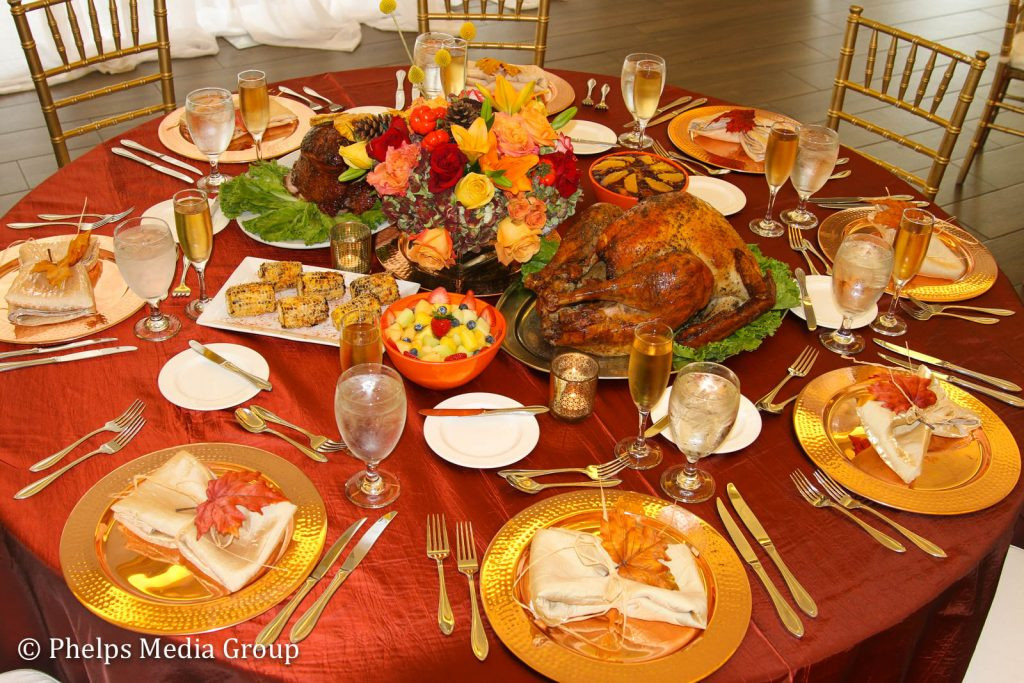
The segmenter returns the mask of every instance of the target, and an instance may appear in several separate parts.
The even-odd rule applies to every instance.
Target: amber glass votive
[[[331,227],[330,236],[332,267],[341,270],[364,274],[369,274],[371,266],[372,241],[370,228],[359,221],[343,221],[335,224]]]
[[[551,361],[549,392],[549,405],[552,415],[564,421],[573,422],[582,420],[589,416],[594,410],[599,368],[597,361],[593,357],[581,352],[570,351],[557,354]]]

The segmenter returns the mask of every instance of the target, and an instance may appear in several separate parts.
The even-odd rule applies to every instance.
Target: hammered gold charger
[[[695,119],[719,115],[728,111],[740,109],[753,109],[756,116],[776,121],[790,121],[796,126],[797,122],[784,115],[751,107],[717,105],[701,107],[683,112],[671,120],[668,127],[669,138],[676,147],[691,157],[714,166],[740,172],[756,174],[764,172],[764,163],[755,161],[746,155],[740,144],[712,139],[701,135],[691,136],[690,125]]]
[[[939,239],[957,255],[966,266],[964,274],[957,280],[953,281],[916,275],[905,287],[904,294],[928,302],[948,302],[966,300],[983,294],[994,284],[998,274],[998,266],[991,252],[968,232],[945,221],[936,220],[933,238]],[[821,222],[818,232],[818,242],[827,258],[833,262],[841,242],[849,233],[862,231],[877,232],[867,219],[875,211],[872,207],[842,210],[828,217]],[[892,293],[892,283],[886,291]]]
[[[857,403],[866,399],[870,376],[885,371],[878,367],[861,365],[831,371],[812,380],[799,395],[794,407],[794,426],[802,447],[816,465],[839,483],[856,494],[890,507],[924,514],[953,515],[977,511],[996,504],[1012,491],[1019,477],[1021,466],[1019,449],[1010,431],[994,412],[969,393],[942,381],[942,387],[953,402],[976,413],[983,425],[970,436],[960,439],[934,437],[924,460],[921,476],[908,486],[886,466],[871,447],[856,454],[849,437],[865,434],[855,411]]]
[[[658,639],[646,653],[619,651],[598,656],[589,648],[574,644],[562,634],[542,628],[519,602],[524,602],[527,581],[517,580],[528,566],[529,545],[537,530],[554,526],[595,533],[601,521],[602,491],[582,491],[551,497],[527,508],[508,521],[496,535],[484,555],[479,579],[483,605],[494,632],[515,655],[541,674],[559,681],[641,681],[645,682],[699,680],[722,666],[740,645],[749,624],[751,612],[751,593],[744,568],[729,543],[704,521],[662,499],[630,492],[607,490],[602,493],[608,508],[621,498],[641,506],[652,524],[661,524],[655,518],[664,507],[682,511],[688,525],[685,532],[672,527],[665,528],[668,536],[676,542],[687,541],[698,553],[697,560],[710,598],[708,628],[702,631],[664,624],[644,623],[643,634]],[[588,633],[598,638],[599,618],[581,622]]]
[[[193,634],[221,629],[251,619],[282,601],[304,581],[318,560],[326,535],[326,515],[324,503],[314,485],[296,466],[271,453],[253,447],[224,443],[204,443],[168,448],[144,455],[114,470],[86,492],[71,513],[61,535],[60,560],[66,583],[85,607],[108,622],[130,630],[153,634]],[[135,477],[151,472],[184,448],[219,475],[231,469],[245,468],[259,471],[297,507],[289,534],[268,568],[241,590],[228,594],[193,574],[187,566],[138,554],[117,524],[110,509],[117,496],[129,490]]]

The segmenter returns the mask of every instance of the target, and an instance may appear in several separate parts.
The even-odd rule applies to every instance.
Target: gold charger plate
[[[995,283],[998,273],[997,263],[990,251],[969,233],[945,221],[937,220],[933,237],[937,238],[958,255],[966,266],[964,274],[957,281],[952,281],[920,276],[913,277],[904,290],[904,294],[929,302],[946,302],[966,300],[980,295],[985,292]],[[873,208],[842,209],[821,222],[818,232],[818,242],[827,258],[832,262],[843,239],[851,232],[866,230],[878,233],[864,219],[874,212]],[[886,290],[892,294],[892,283]]]
[[[796,124],[794,120],[780,114],[751,107],[717,105],[701,107],[684,112],[675,117],[669,124],[668,131],[669,138],[678,149],[698,160],[718,167],[746,173],[764,173],[764,163],[755,161],[748,157],[738,143],[715,140],[702,136],[691,137],[689,129],[690,125],[695,119],[718,115],[728,111],[739,109],[753,109],[756,116],[770,119],[774,121],[789,121]]]
[[[553,92],[551,99],[545,103],[546,112],[550,116],[556,114],[570,107],[575,99],[575,93],[571,84],[561,77],[546,70],[542,70],[545,78],[547,79],[549,89]],[[482,81],[474,80],[467,80],[467,85],[471,86]],[[472,68],[476,61],[471,59],[467,67]]]
[[[864,436],[855,409],[857,402],[865,398],[870,377],[884,369],[862,365],[834,370],[817,377],[804,388],[795,403],[794,424],[798,439],[811,460],[840,484],[861,496],[890,507],[924,514],[953,515],[977,511],[995,505],[1013,490],[1021,470],[1020,451],[1010,431],[994,412],[968,393],[942,381],[942,387],[953,402],[976,413],[982,419],[982,426],[971,436],[956,440],[934,437],[923,464],[921,476],[910,485],[905,484],[882,461],[871,447],[855,455],[849,436]]]
[[[6,302],[3,298],[11,286],[19,270],[17,247],[9,247],[0,266],[0,341],[19,344],[53,344],[88,336],[116,325],[140,309],[146,302],[134,294],[124,281],[114,261],[112,237],[95,235],[100,247],[99,273],[93,284],[97,314],[66,322],[37,326],[14,325],[8,319]]]
[[[221,629],[251,619],[282,601],[303,582],[319,559],[326,533],[325,505],[314,485],[296,466],[271,453],[253,447],[224,443],[206,443],[168,448],[144,455],[112,471],[87,492],[71,512],[61,537],[60,560],[66,583],[83,605],[104,620],[130,630],[153,634],[193,634]],[[220,596],[201,583],[186,566],[145,557],[125,547],[125,539],[110,510],[116,496],[129,489],[135,477],[154,470],[184,448],[219,474],[230,469],[245,468],[259,471],[297,506],[290,536],[269,568],[238,592]]]
[[[676,541],[686,540],[699,554],[697,558],[709,595],[709,621],[706,631],[695,634],[679,634],[672,648],[657,658],[644,661],[617,661],[595,657],[551,639],[535,622],[529,612],[518,604],[522,596],[517,584],[531,540],[538,529],[559,526],[589,533],[597,530],[602,508],[602,491],[581,491],[552,497],[529,507],[510,519],[495,536],[484,555],[480,577],[480,588],[484,609],[496,634],[517,657],[543,675],[559,681],[670,681],[699,680],[723,665],[740,645],[748,627],[751,613],[751,593],[744,566],[727,541],[702,520],[683,509],[689,527],[685,533],[671,527],[667,534]],[[665,500],[631,492],[608,490],[603,492],[609,508],[621,497],[642,506],[646,515],[654,520],[661,509],[677,507]]]

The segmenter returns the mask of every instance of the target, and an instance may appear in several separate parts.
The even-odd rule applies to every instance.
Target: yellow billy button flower
[[[386,15],[393,13],[397,8],[397,4],[396,0],[381,0],[379,4],[379,8],[382,13]]]
[[[410,67],[408,74],[408,78],[409,82],[415,85],[419,85],[423,83],[425,79],[425,75],[422,69],[416,65]]]
[[[447,68],[451,63],[451,56],[448,50],[444,48],[442,48],[435,53],[434,62],[441,68]]]
[[[480,157],[488,153],[490,146],[487,127],[483,118],[477,117],[468,129],[458,125],[451,125],[451,133],[459,148],[471,163],[475,162]]]
[[[367,153],[365,140],[345,146],[339,147],[339,153],[348,165],[353,168],[368,169],[372,168],[372,161]]]
[[[485,175],[477,173],[467,173],[456,185],[454,191],[455,199],[467,209],[476,209],[488,204],[494,196],[495,188],[490,178]]]
[[[472,22],[466,21],[461,25],[458,36],[468,41],[472,41],[476,36],[476,30],[474,25]]]

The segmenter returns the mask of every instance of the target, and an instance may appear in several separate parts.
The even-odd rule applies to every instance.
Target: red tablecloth
[[[360,464],[342,456],[317,465],[274,437],[248,434],[234,423],[231,411],[197,412],[178,408],[161,398],[155,380],[162,365],[192,340],[234,342],[254,347],[269,361],[275,388],[258,401],[322,433],[336,434],[331,399],[339,368],[333,348],[196,327],[187,321],[183,333],[164,344],[139,343],[138,353],[0,374],[0,470],[4,478],[0,500],[3,539],[0,590],[6,604],[0,667],[26,666],[16,647],[26,636],[44,640],[44,655],[33,664],[67,679],[176,680],[215,678],[312,680],[533,679],[537,675],[511,655],[490,631],[491,656],[482,664],[470,654],[468,601],[463,580],[449,559],[447,576],[458,628],[450,638],[436,628],[436,571],[424,554],[424,519],[429,512],[444,512],[449,522],[473,520],[479,552],[510,516],[539,500],[514,491],[492,473],[453,466],[435,456],[423,442],[421,417],[411,414],[399,446],[383,466],[400,476],[404,492],[392,508],[400,513],[378,545],[340,591],[290,667],[269,659],[233,658],[224,650],[251,641],[277,610],[236,627],[199,636],[162,638],[164,643],[185,644],[193,658],[140,659],[142,636],[105,623],[80,605],[65,586],[59,570],[58,547],[62,526],[75,503],[104,473],[143,454],[177,444],[226,441],[265,448],[297,464],[318,487],[328,506],[330,543],[349,522],[364,513],[345,501],[340,485]],[[721,486],[733,480],[758,512],[788,562],[818,602],[820,617],[805,620],[807,634],[799,641],[784,631],[762,587],[752,578],[753,614],[747,635],[735,655],[712,677],[717,680],[960,679],[987,611],[1024,494],[1019,486],[1003,502],[978,513],[941,519],[893,511],[892,516],[947,549],[949,559],[935,560],[911,546],[903,556],[885,550],[835,513],[810,509],[794,492],[787,475],[793,468],[812,469],[793,436],[789,410],[781,417],[765,416],[761,437],[744,451],[704,461]],[[134,204],[139,210],[169,197],[182,183],[111,155],[107,142],[52,176],[12,209],[3,221],[28,220],[41,211],[74,213],[86,195],[92,211],[115,211]],[[623,381],[601,381],[596,414],[581,424],[567,425],[541,415],[541,440],[523,465],[535,467],[606,461],[616,440],[635,430],[635,410]],[[1024,378],[1024,316],[1016,315],[991,328],[951,319],[911,324],[909,344],[1002,377]],[[92,458],[34,499],[14,501],[10,495],[36,477],[26,466],[114,415],[137,396],[146,401],[147,428],[120,454]],[[792,316],[759,350],[729,360],[749,398],[761,395],[775,383],[802,346],[817,343]],[[389,103],[393,95],[393,68],[316,75],[289,85],[307,84],[347,105]],[[254,242],[233,225],[218,236],[207,276],[214,292],[246,254],[269,258],[300,257],[307,265],[328,266],[328,251],[288,252]],[[548,377],[502,354],[480,378],[456,391],[495,391],[529,404],[546,402]],[[742,236],[795,267],[802,262],[783,240],[757,239],[744,226],[764,211],[768,193],[762,176],[729,175],[748,195],[748,207],[730,219]],[[853,153],[851,178],[827,185],[829,194],[907,192],[907,186]],[[97,643],[131,645],[136,656],[111,662],[67,655],[68,647]],[[1004,275],[977,303],[1023,310],[1009,282]],[[657,496],[659,470],[625,473],[623,488]],[[584,108],[580,115],[618,129],[629,118],[617,96],[606,113]],[[981,397],[1019,437],[1024,434],[1024,412]],[[407,383],[411,407],[431,406],[455,392],[429,391]],[[155,120],[132,130],[130,138],[158,148]],[[848,364],[825,351],[814,368],[814,375]],[[136,343],[130,329],[138,315],[110,330],[124,344]],[[692,509],[721,530],[712,502]],[[581,93],[588,73],[559,72]],[[0,244],[26,236],[0,226]],[[184,300],[170,298],[164,306],[183,317]],[[791,205],[796,197],[787,186],[778,206]],[[198,659],[208,644],[217,654],[214,660]],[[48,659],[50,638],[64,649]],[[664,102],[685,92],[667,87]],[[667,142],[664,125],[652,131]],[[806,383],[794,380],[785,395]]]

